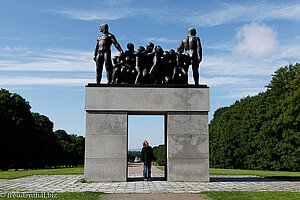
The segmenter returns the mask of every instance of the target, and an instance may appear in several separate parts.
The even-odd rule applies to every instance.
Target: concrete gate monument
[[[189,29],[189,35],[183,39],[177,50],[163,51],[161,47],[149,43],[146,48],[140,46],[136,52],[132,43],[127,44],[128,49],[124,53],[113,35],[109,33],[107,25],[101,25],[102,36],[98,37],[95,52],[95,60],[97,64],[97,84],[88,84],[85,89],[86,131],[85,158],[84,176],[87,181],[99,182],[110,181],[127,181],[128,115],[165,115],[166,174],[167,181],[209,181],[209,147],[208,124],[209,100],[209,88],[205,85],[198,85],[199,78],[198,68],[202,58],[202,50],[200,40],[196,35],[196,29]],[[103,53],[110,55],[110,47],[112,42],[121,53],[113,59],[112,65],[106,64],[108,75],[108,84],[100,84],[101,77],[98,73],[104,62],[112,62],[104,59]],[[193,67],[195,85],[187,85],[187,73],[189,65]]]

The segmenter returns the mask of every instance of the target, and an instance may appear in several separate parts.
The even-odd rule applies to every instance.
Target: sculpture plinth
[[[86,140],[85,163],[85,179],[88,181],[100,182],[105,181],[127,181],[127,175],[128,114],[140,114],[145,115],[149,114],[165,115],[165,122],[166,170],[166,177],[168,181],[201,181],[205,182],[209,181],[209,148],[208,123],[209,101],[209,87],[202,85],[195,86],[151,85],[150,86],[140,85],[131,86],[125,85],[97,85],[89,84],[85,89],[86,101],[85,107],[86,113]]]

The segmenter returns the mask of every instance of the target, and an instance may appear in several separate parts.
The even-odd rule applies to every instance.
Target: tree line
[[[0,135],[0,142],[1,140],[0,151],[1,155],[0,170],[17,169],[37,169],[53,167],[59,167],[63,166],[68,167],[72,166],[83,165],[84,159],[84,150],[85,140],[83,136],[78,136],[73,134],[69,134],[63,130],[59,130],[53,131],[53,122],[46,116],[36,113],[30,111],[31,107],[27,101],[17,93],[11,93],[5,89],[0,89],[0,124],[1,128]]]
[[[296,63],[281,68],[276,71],[267,87],[267,91],[252,97],[248,96],[237,101],[233,105],[216,110],[209,126],[210,146],[210,166],[216,168],[252,169],[257,170],[279,170],[300,171],[300,72],[300,64]]]
[[[127,161],[130,162],[134,162],[136,156],[137,157],[141,158],[141,152],[139,151],[128,151],[127,157]]]
[[[155,160],[158,165],[163,166],[165,165],[165,145],[160,145],[153,147],[153,152]]]

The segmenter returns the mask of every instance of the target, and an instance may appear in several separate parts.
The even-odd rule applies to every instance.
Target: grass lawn
[[[232,192],[226,191],[210,191],[208,192],[202,192],[199,194],[203,194],[208,197],[214,200],[300,200],[300,192],[290,192],[270,191],[257,192],[245,191],[230,191]]]
[[[300,182],[300,172],[296,172],[280,171],[271,171],[253,170],[247,170],[229,169],[217,169],[211,168],[210,170],[210,174],[213,175],[253,175],[261,177],[278,179],[289,180],[299,180]]]
[[[82,167],[75,167],[73,168],[67,168],[49,169],[41,169],[35,170],[17,171],[10,170],[8,171],[0,171],[0,179],[13,179],[27,176],[36,175],[59,175],[78,174],[83,174],[84,172],[84,168]]]

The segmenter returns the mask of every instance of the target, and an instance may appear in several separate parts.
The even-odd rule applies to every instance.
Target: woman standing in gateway
[[[144,165],[143,170],[143,174],[144,180],[148,180],[147,181],[151,180],[151,162],[154,161],[153,149],[152,148],[146,140],[144,140],[143,144],[141,160]]]

